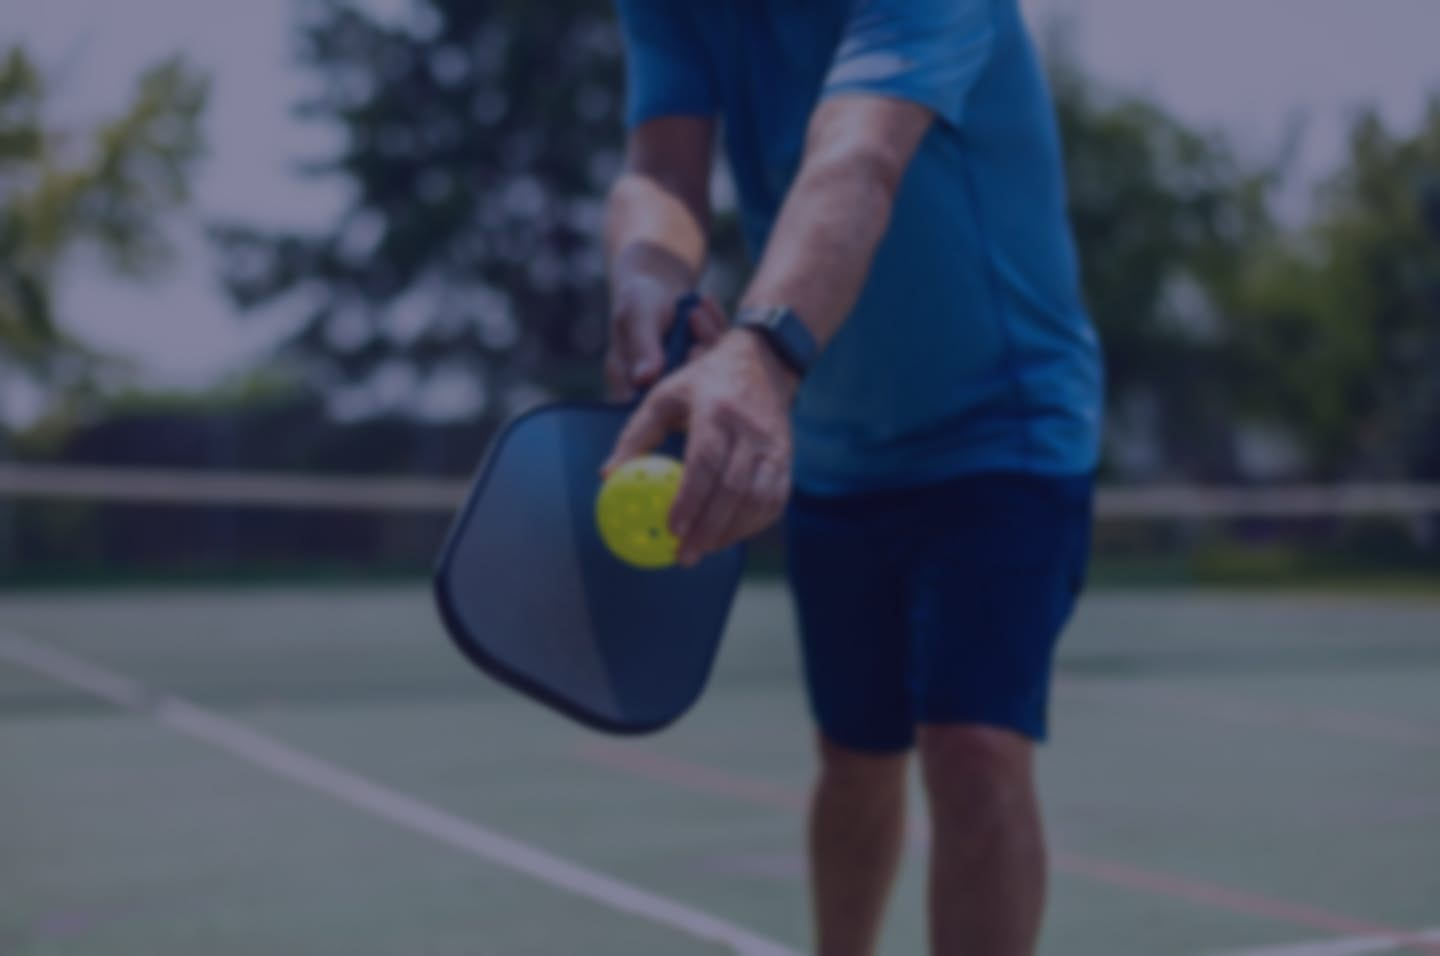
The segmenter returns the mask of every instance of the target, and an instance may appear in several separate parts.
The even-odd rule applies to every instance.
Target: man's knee
[[[909,752],[880,753],[858,750],[842,746],[820,734],[818,741],[821,786],[829,790],[860,793],[889,791],[903,786]]]
[[[1033,742],[1013,732],[983,726],[955,724],[924,726],[919,733],[919,748],[925,785],[930,801],[932,817],[937,825],[953,823],[969,827],[987,828],[1033,810]]]

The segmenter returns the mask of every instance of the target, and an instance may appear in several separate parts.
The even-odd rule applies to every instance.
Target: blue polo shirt
[[[802,387],[795,411],[795,485],[813,494],[840,494],[914,486],[987,470],[1072,475],[1094,469],[1100,437],[1103,379],[1099,345],[1081,300],[1053,107],[1016,0],[618,0],[628,54],[627,120],[632,126],[668,114],[719,118],[749,249],[762,256],[785,196],[800,166],[808,119],[821,98],[874,94],[917,102],[937,115],[902,183],[888,232],[881,243],[859,302]]]

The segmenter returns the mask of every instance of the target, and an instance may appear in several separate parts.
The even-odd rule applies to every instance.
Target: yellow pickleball
[[[680,462],[668,456],[653,454],[630,460],[615,470],[603,483],[596,501],[596,519],[601,538],[615,556],[631,565],[644,569],[660,569],[673,565],[676,560],[678,542],[668,529],[668,516],[681,482],[682,467]]]

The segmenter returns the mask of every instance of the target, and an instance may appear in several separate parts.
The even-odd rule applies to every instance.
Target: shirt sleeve
[[[911,101],[931,109],[939,118],[958,128],[962,123],[968,97],[989,62],[995,43],[995,27],[991,0],[853,0],[849,19],[825,83],[823,96],[861,91]]]
[[[717,112],[717,99],[707,56],[691,11],[684,0],[616,0],[626,52],[626,122],[632,128],[650,119],[666,115],[711,116]]]

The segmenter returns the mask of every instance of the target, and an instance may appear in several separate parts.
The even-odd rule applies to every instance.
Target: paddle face
[[[681,716],[698,698],[708,677],[741,572],[744,554],[739,546],[711,556],[694,569],[643,570],[620,560],[602,543],[595,516],[600,470],[631,410],[628,406],[574,404],[545,407],[514,421],[496,440],[448,539],[435,576],[436,597],[451,636],[467,657],[491,675],[592,727],[618,733],[641,733],[661,728]]]

